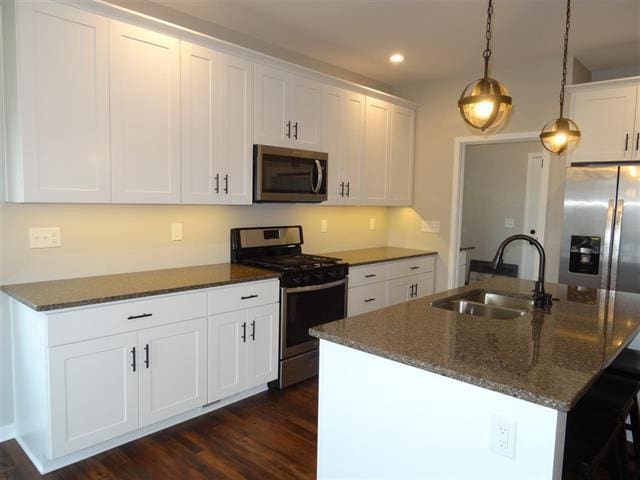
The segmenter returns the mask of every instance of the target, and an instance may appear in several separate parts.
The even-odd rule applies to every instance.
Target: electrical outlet
[[[514,228],[515,224],[515,220],[512,218],[505,218],[504,221],[504,227],[507,228]]]
[[[490,451],[511,459],[515,459],[516,435],[517,424],[515,421],[505,418],[499,416],[493,415],[491,419]]]
[[[376,219],[374,218],[370,218],[369,221],[369,229],[371,230],[375,230],[376,226]]]
[[[182,241],[183,238],[182,223],[173,223],[171,226],[171,237],[172,241]]]
[[[61,247],[61,232],[59,227],[46,227],[42,228],[29,228],[29,248],[33,249],[46,248],[54,248]]]
[[[327,221],[326,219],[322,219],[320,225],[320,229],[321,233],[327,233],[328,229]]]
[[[440,221],[422,221],[421,231],[427,233],[439,233],[440,231]]]

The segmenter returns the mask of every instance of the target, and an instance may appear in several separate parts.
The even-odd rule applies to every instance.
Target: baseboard
[[[15,426],[14,424],[10,424],[8,425],[0,426],[0,442],[3,442],[15,438]]]
[[[18,443],[39,472],[43,475],[119,446],[129,442],[146,436],[175,425],[211,412],[267,390],[266,384],[248,390],[205,406],[197,408],[170,418],[125,434],[93,446],[53,460],[45,459],[41,462],[23,439],[16,437]]]

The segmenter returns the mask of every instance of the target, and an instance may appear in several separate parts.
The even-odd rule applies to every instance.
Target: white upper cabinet
[[[290,73],[261,65],[255,65],[255,133],[254,140],[256,144],[263,144],[276,146],[302,148],[308,150],[319,150],[321,146],[321,121],[322,85],[317,82],[299,77]]]
[[[366,98],[365,149],[364,190],[365,204],[384,205],[388,202],[389,190],[389,169],[391,150],[391,138],[392,104],[370,97]]]
[[[225,54],[220,54],[219,71],[219,92],[220,118],[219,122],[220,142],[220,167],[222,195],[223,204],[252,204],[253,127],[253,63]]]
[[[389,181],[388,201],[386,205],[401,206],[411,206],[413,198],[413,177],[415,132],[415,111],[395,105],[393,106],[391,152],[388,175]]]
[[[636,123],[634,128],[638,90],[638,84],[614,85],[596,85],[577,89],[571,93],[571,112],[569,116],[575,121],[581,132],[580,142],[575,151],[568,156],[572,163],[585,162],[627,161],[638,157],[636,145],[637,135],[640,130],[640,126]]]
[[[119,203],[180,203],[180,52],[178,39],[116,21],[110,21],[110,80],[111,132],[112,194],[113,201]]]
[[[109,119],[108,22],[106,18],[52,2],[19,2],[3,4],[5,55],[5,105],[7,117],[8,200],[22,202],[109,202],[111,197],[109,163]]]
[[[323,94],[323,122],[322,133],[323,137],[322,150],[329,154],[328,201],[332,203],[345,204],[357,204],[362,203],[362,176],[364,152],[365,96],[335,87],[325,86]]]
[[[219,160],[220,153],[219,130],[217,114],[220,108],[218,104],[218,84],[219,56],[215,51],[186,42],[181,42],[181,63],[182,145],[182,203],[203,204],[216,204],[220,195],[220,179]]]
[[[252,200],[252,176],[253,94],[253,64],[235,57],[183,41],[181,45],[182,135],[182,202],[197,204],[250,204]]]

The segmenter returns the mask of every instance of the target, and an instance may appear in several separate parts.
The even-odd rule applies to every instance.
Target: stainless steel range
[[[231,230],[231,262],[249,264],[281,272],[280,278],[281,296],[279,367],[279,378],[269,385],[273,388],[283,388],[316,375],[318,371],[318,341],[308,334],[309,328],[346,317],[347,307],[347,285],[348,265],[339,259],[302,253],[303,235],[301,226],[238,228]]]

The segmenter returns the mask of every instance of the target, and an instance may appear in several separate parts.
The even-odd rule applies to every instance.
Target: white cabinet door
[[[568,156],[571,162],[623,161],[632,159],[634,122],[638,88],[634,85],[624,87],[606,87],[599,89],[581,91],[573,93],[571,97],[571,117],[581,130],[581,140],[575,151]]]
[[[435,282],[435,277],[434,273],[428,273],[430,274],[417,275],[413,283],[416,285],[414,289],[414,298],[420,298],[434,294]]]
[[[212,402],[229,396],[244,390],[246,382],[247,317],[246,309],[213,316],[209,320],[209,335],[208,402]]]
[[[140,379],[140,426],[143,427],[203,405],[207,403],[206,377],[207,361],[207,318],[201,318],[139,331],[138,351]]]
[[[389,180],[388,205],[399,206],[411,206],[413,197],[413,176],[415,132],[415,111],[394,105],[393,105],[391,151],[388,176]]]
[[[411,289],[413,286],[412,277],[407,277],[403,278],[388,281],[387,298],[387,306],[395,305],[401,303],[408,301],[410,299]]]
[[[457,287],[461,287],[465,285],[466,281],[466,268],[467,268],[466,264],[464,265],[459,265],[457,270],[456,285]]]
[[[334,87],[324,86],[322,117],[322,134],[323,140],[321,149],[329,154],[328,202],[346,204],[362,204],[362,169],[364,154],[365,96],[356,93]]]
[[[365,141],[364,180],[364,186],[365,204],[384,205],[388,200],[388,177],[390,156],[392,104],[373,98],[367,97],[366,102]]]
[[[220,106],[218,102],[218,84],[219,54],[213,50],[182,41],[181,46],[181,72],[182,136],[181,140],[182,150],[182,202],[192,204],[214,204],[219,202],[220,194],[220,171],[218,167],[219,150],[218,113]]]
[[[254,139],[254,143],[285,147],[290,146],[292,129],[288,101],[290,84],[288,74],[284,72],[261,65],[255,65],[255,82]]]
[[[634,151],[633,156],[633,160],[637,161],[640,160],[640,87],[638,87],[637,92],[636,103],[636,107],[635,111],[636,115],[634,125],[634,130],[633,147]]]
[[[115,21],[110,21],[110,63],[112,194],[113,201],[119,203],[180,203],[180,52],[178,39]]]
[[[247,310],[247,331],[246,388],[250,388],[264,384],[277,378],[278,372],[279,304],[273,304],[265,306]]]
[[[253,130],[253,64],[239,58],[224,54],[220,54],[219,98],[220,114],[219,128],[220,134],[220,181],[222,202],[226,204],[243,205],[252,203]]]
[[[136,370],[140,368],[140,355],[135,348],[137,344],[137,331],[123,334],[50,348],[49,365],[50,370],[49,385],[51,401],[51,458],[56,458],[129,432],[138,428],[138,379]]]
[[[322,135],[321,137],[322,117],[322,85],[317,82],[294,76],[290,76],[291,86],[291,108],[290,119],[292,123],[291,138],[292,142],[292,146],[307,150],[317,151],[321,149]]]
[[[23,162],[22,179],[10,189],[23,193],[16,195],[16,201],[37,202],[72,202],[103,203],[111,200],[109,161],[109,119],[108,22],[106,18],[52,2],[17,2],[18,15],[17,38],[19,97],[23,138],[21,159],[11,159]]]
[[[381,282],[379,283],[365,285],[353,288],[349,288],[348,293],[348,316],[352,316],[368,312],[385,307],[387,300],[387,282]]]

